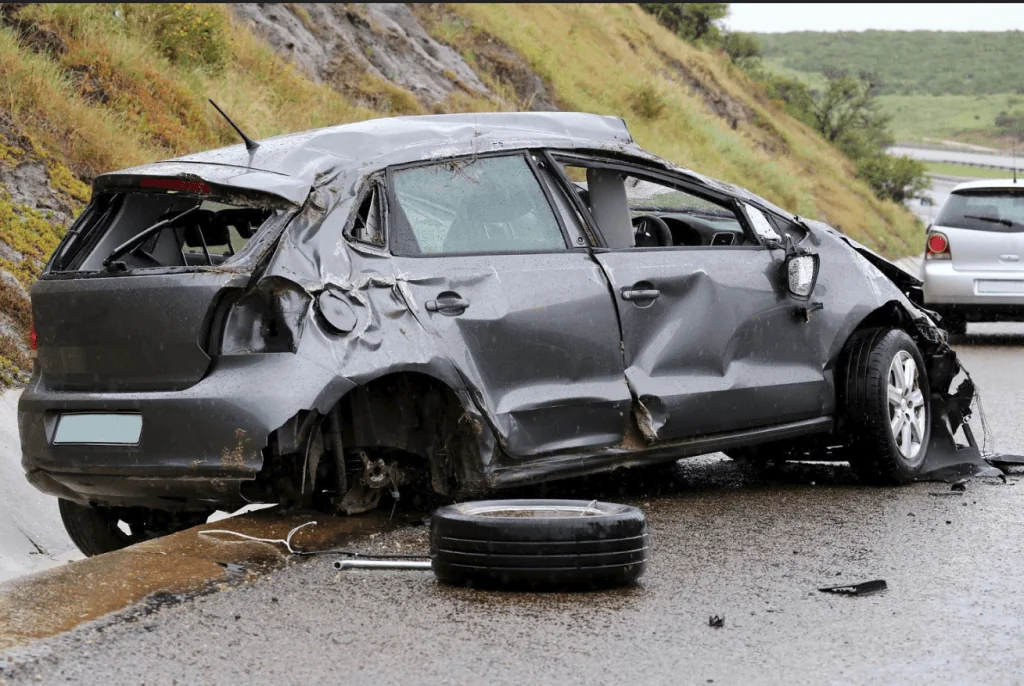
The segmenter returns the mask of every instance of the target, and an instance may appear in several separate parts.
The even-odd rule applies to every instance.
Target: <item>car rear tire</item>
[[[435,576],[443,582],[481,587],[500,587],[546,589],[617,586],[634,583],[645,572],[648,546],[645,514],[635,507],[594,501],[558,500],[491,500],[456,504],[441,508],[434,513],[431,524],[431,560]]]
[[[90,557],[124,548],[143,539],[137,535],[133,536],[125,533],[118,527],[119,518],[109,509],[100,507],[83,505],[61,498],[58,505],[64,527],[72,541],[84,555]]]
[[[72,541],[84,555],[90,557],[121,549],[137,543],[180,531],[204,522],[212,512],[206,511],[171,513],[166,511],[146,508],[110,508],[94,505],[83,505],[61,498],[57,502],[64,527]],[[123,521],[131,533],[126,533],[118,525]]]
[[[915,343],[906,332],[896,329],[872,329],[856,333],[848,346],[845,362],[845,416],[849,440],[846,451],[851,466],[863,481],[878,484],[899,484],[911,481],[920,474],[926,461],[931,430],[930,391],[923,359]]]

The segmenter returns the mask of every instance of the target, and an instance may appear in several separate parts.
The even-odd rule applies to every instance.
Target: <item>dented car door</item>
[[[682,180],[611,162],[578,162],[579,168],[563,160],[566,181],[586,171],[587,190],[578,194],[588,203],[582,207],[606,245],[593,251],[613,287],[622,328],[627,382],[638,402],[635,412],[641,429],[650,441],[726,432],[823,416],[833,411],[834,401],[819,351],[820,322],[801,317],[785,286],[781,250],[774,255],[762,245],[731,198],[696,192]],[[669,226],[671,245],[636,245],[654,239],[643,234],[655,216]]]
[[[616,443],[623,439],[632,401],[624,378],[616,313],[604,275],[584,249],[569,249],[583,241],[553,213],[546,191],[538,181],[532,158],[518,154],[481,157],[389,169],[389,244],[396,272],[403,274],[424,326],[436,336],[491,424],[506,452],[513,456],[530,456],[559,450],[598,447]]]

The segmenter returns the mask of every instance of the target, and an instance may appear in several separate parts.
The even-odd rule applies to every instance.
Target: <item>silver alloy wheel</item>
[[[906,351],[900,350],[894,358],[890,366],[887,391],[890,425],[897,448],[903,457],[908,460],[914,460],[921,451],[926,427],[927,413],[924,396],[919,384],[919,372],[914,358]]]

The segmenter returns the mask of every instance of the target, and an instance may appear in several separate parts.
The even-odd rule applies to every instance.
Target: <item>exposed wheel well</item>
[[[456,491],[467,470],[472,468],[477,444],[475,438],[481,428],[471,419],[457,393],[444,382],[422,373],[402,372],[379,377],[350,391],[338,403],[342,443],[346,453],[359,450],[398,453],[420,460],[429,468],[430,486],[437,494],[450,495]]]

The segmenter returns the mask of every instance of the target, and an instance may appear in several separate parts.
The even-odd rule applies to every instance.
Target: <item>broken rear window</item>
[[[237,254],[269,219],[285,210],[208,198],[157,192],[104,193],[94,200],[81,219],[71,230],[54,257],[51,271],[121,271],[148,268],[222,265]]]
[[[503,156],[469,160],[454,160],[434,165],[396,171],[393,176],[394,192],[398,207],[398,219],[393,244],[396,253],[408,255],[445,253],[484,253],[564,250],[567,246],[557,220],[537,179],[523,156]]]

